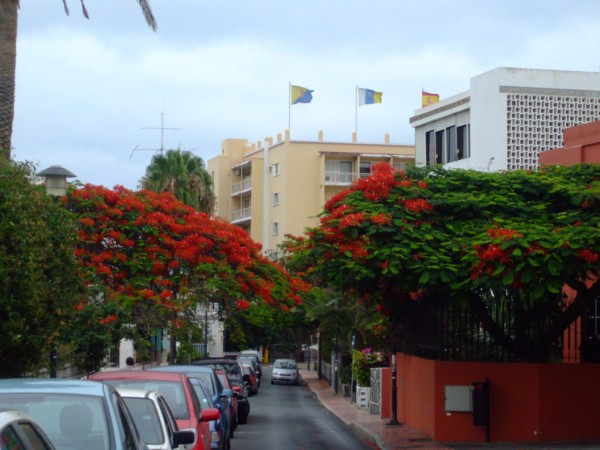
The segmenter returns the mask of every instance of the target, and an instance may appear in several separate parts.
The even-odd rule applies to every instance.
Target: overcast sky
[[[284,132],[291,118],[291,139],[316,140],[320,129],[327,141],[350,142],[356,119],[355,86],[383,91],[383,103],[358,107],[358,142],[381,143],[388,132],[393,143],[414,145],[414,133],[408,119],[420,106],[422,88],[446,98],[469,89],[469,78],[499,66],[582,71],[600,71],[600,0],[366,0],[149,0],[159,26],[156,33],[147,26],[136,0],[85,0],[91,19],[84,19],[79,0],[68,0],[70,16],[65,15],[61,0],[22,0],[19,15],[16,103],[13,136],[13,159],[35,162],[39,171],[57,163],[75,173],[79,181],[111,187],[118,184],[135,190],[154,154],[161,146],[161,119],[164,127],[163,148],[189,150],[206,161],[218,155],[224,138],[241,138],[253,143]],[[312,103],[289,106],[289,82],[314,90]]]

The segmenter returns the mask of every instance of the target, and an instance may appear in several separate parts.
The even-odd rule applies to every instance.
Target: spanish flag
[[[422,91],[422,107],[423,107],[439,102],[439,94],[430,93],[428,92]]]

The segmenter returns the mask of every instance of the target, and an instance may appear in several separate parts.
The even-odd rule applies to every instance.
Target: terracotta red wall
[[[383,368],[381,371],[381,392],[384,393],[391,392],[391,383],[392,377],[391,368]],[[380,418],[391,418],[391,395],[382,395],[380,409]]]
[[[563,165],[568,166],[580,163],[587,163],[596,164],[600,163],[600,121],[596,121],[563,130],[564,146],[565,147],[546,151],[539,153],[539,161],[540,165]]]
[[[410,427],[424,432],[438,442],[486,442],[486,429],[482,426],[473,426],[472,413],[460,412],[445,413],[445,385],[469,386],[474,382],[490,379],[490,437],[492,442],[542,442],[600,440],[600,382],[600,365],[588,364],[522,364],[453,362],[431,361],[400,354],[397,358],[398,366],[398,420]]]

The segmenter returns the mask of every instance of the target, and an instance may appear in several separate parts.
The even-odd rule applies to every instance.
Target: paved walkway
[[[350,403],[350,398],[339,395],[335,395],[329,383],[324,380],[319,380],[316,372],[300,368],[300,374],[308,389],[314,393],[323,405],[327,409],[341,419],[347,425],[363,440],[375,449],[385,450],[425,448],[430,449],[450,449],[434,442],[426,435],[403,425],[390,427],[386,425],[390,419],[381,419],[376,415],[372,415],[368,411],[360,409]]]

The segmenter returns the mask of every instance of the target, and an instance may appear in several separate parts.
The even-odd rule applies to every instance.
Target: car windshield
[[[283,369],[297,369],[297,366],[295,361],[276,361],[274,365],[274,368]]]
[[[200,379],[205,385],[209,391],[210,395],[215,396],[216,392],[215,391],[214,381],[213,378],[209,372],[194,372],[196,373],[192,373],[188,374],[188,376]]]
[[[102,397],[68,394],[26,393],[12,393],[0,393],[0,409],[17,410],[30,415],[40,426],[57,449],[69,446],[76,442],[85,442],[85,450],[104,450],[110,448],[110,433]]]
[[[157,410],[153,401],[148,398],[142,398],[124,397],[125,404],[131,413],[142,440],[148,444],[163,444],[165,440],[160,418]]]
[[[188,420],[190,416],[187,399],[184,391],[183,384],[179,382],[158,380],[130,379],[110,379],[102,381],[119,388],[129,388],[160,392],[166,400],[169,407],[177,420]]]

